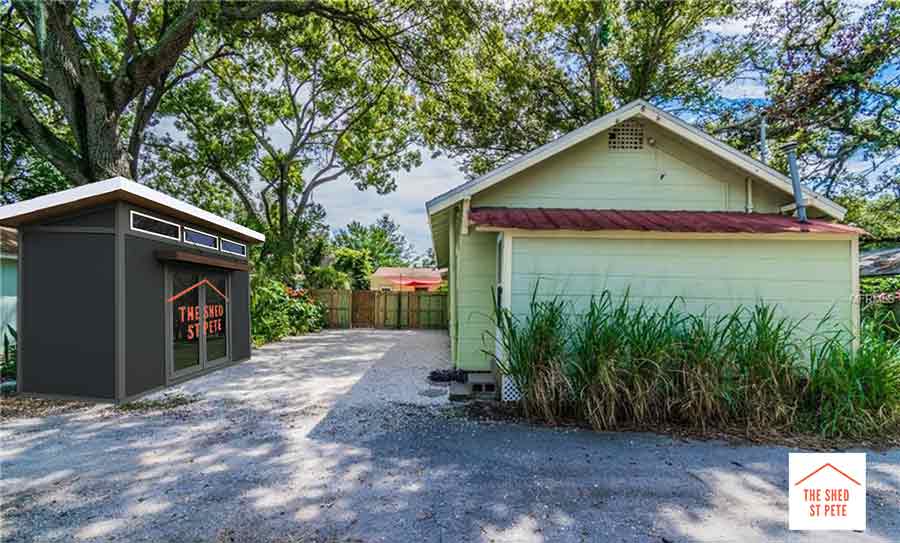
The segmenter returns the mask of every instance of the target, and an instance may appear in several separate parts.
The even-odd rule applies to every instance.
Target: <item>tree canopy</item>
[[[552,0],[519,0],[508,5],[478,4],[478,32],[472,34],[469,46],[453,58],[449,84],[424,89],[428,141],[440,151],[458,160],[470,178],[486,172],[636,98],[643,98],[702,126],[747,152],[758,154],[758,133],[761,116],[767,116],[771,149],[788,140],[798,141],[804,179],[810,186],[832,197],[848,189],[874,196],[886,192],[900,198],[900,3],[884,0],[861,7],[847,0],[798,0],[778,6],[766,1],[680,1],[626,0],[556,2]],[[762,97],[729,98],[723,92],[732,85],[756,85]],[[773,166],[784,169],[784,158],[777,156]]]
[[[14,0],[0,15],[2,59],[2,107],[10,122],[3,122],[3,138],[21,138],[74,186],[119,175],[139,179],[139,163],[146,130],[156,121],[156,113],[166,94],[205,70],[212,61],[232,55],[248,24],[266,20],[289,32],[292,25],[311,16],[327,21],[328,35],[340,38],[350,37],[388,56],[398,68],[423,80],[432,80],[447,50],[455,48],[455,35],[465,35],[467,20],[462,4],[397,0],[382,2],[332,2],[325,0],[232,2],[112,0],[107,10],[93,10],[90,2],[37,2]]]
[[[464,171],[472,177],[490,170],[510,159],[531,150],[638,97],[662,104],[677,104],[682,108],[699,108],[715,99],[717,87],[734,79],[746,54],[743,46],[708,32],[707,25],[735,20],[749,13],[748,3],[719,0],[663,2],[640,0],[614,0],[558,2],[553,0],[519,0],[506,8],[499,4],[481,3],[477,15],[479,32],[473,33],[470,46],[460,51],[450,66],[449,84],[423,89],[429,122],[425,133],[429,142],[461,162]]]
[[[324,210],[314,199],[320,185],[344,179],[348,190],[394,191],[397,173],[417,166],[421,145],[454,158],[469,177],[484,173],[636,98],[644,98],[708,130],[746,152],[757,154],[758,126],[765,115],[771,146],[797,140],[804,182],[831,197],[846,197],[851,209],[867,209],[861,216],[879,215],[855,199],[889,203],[900,199],[900,2],[891,0],[858,5],[850,0],[795,0],[778,5],[765,0],[515,0],[511,2],[386,0],[373,3],[332,0],[234,2],[189,0],[113,0],[100,9],[89,1],[49,2],[14,0],[0,11],[3,201],[13,201],[118,175],[137,179],[266,232],[260,262],[287,280],[321,263],[330,241]],[[729,97],[727,89],[749,84],[757,96]],[[772,166],[784,169],[783,157],[777,155]]]
[[[332,38],[328,22],[312,15],[292,25],[288,33],[282,26],[257,23],[244,29],[248,37],[234,41],[235,53],[211,61],[194,79],[171,91],[159,111],[163,118],[171,118],[176,131],[148,138],[148,145],[154,152],[143,177],[177,191],[179,186],[191,187],[216,185],[234,193],[247,220],[268,235],[262,256],[271,258],[281,274],[288,277],[300,272],[296,256],[303,253],[297,241],[306,239],[310,231],[324,216],[324,210],[312,202],[315,190],[324,184],[342,180],[360,190],[371,188],[382,194],[394,190],[396,173],[420,164],[413,121],[415,107],[406,77],[389,56],[373,50],[352,37]]]
[[[744,39],[751,52],[747,69],[763,83],[766,96],[761,100],[723,103],[709,112],[706,125],[743,150],[756,149],[760,116],[766,115],[769,137],[775,142],[796,141],[805,184],[831,197],[848,191],[867,196],[889,194],[900,200],[900,3],[890,0],[876,2],[862,8],[851,2],[836,0],[818,1],[800,0],[764,13]],[[783,159],[775,163],[783,167]]]
[[[340,248],[346,248],[366,252],[371,259],[373,271],[383,267],[401,267],[410,266],[414,259],[413,249],[401,232],[399,227],[388,214],[383,214],[376,222],[370,225],[365,225],[357,221],[350,222],[346,228],[340,230],[335,234],[334,244]]]

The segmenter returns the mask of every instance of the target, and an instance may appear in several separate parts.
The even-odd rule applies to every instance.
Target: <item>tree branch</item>
[[[254,205],[251,199],[244,189],[240,182],[226,171],[222,167],[215,159],[210,164],[211,169],[216,172],[220,179],[233,189],[236,193],[246,209],[256,222],[263,224],[258,211]]]
[[[156,45],[132,59],[113,83],[113,89],[117,110],[121,110],[145,88],[158,83],[162,75],[172,69],[193,37],[203,6],[202,1],[190,1],[185,9],[165,30]]]
[[[88,183],[93,180],[82,170],[83,161],[71,152],[69,146],[39,121],[34,115],[15,86],[4,80],[2,87],[2,102],[15,117],[20,131],[34,147],[40,151],[57,169],[75,183],[81,185]]]
[[[32,76],[23,70],[15,66],[3,64],[5,65],[0,66],[0,74],[7,73],[16,77],[34,90],[52,99],[56,99],[53,90],[45,83],[39,79]]]

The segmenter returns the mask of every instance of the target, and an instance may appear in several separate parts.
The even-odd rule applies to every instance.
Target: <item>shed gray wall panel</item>
[[[23,392],[80,396],[113,399],[115,395],[115,358],[114,235],[96,234],[24,231],[24,247],[22,304],[27,307],[20,332],[28,349],[23,362]]]
[[[63,226],[86,227],[102,227],[115,228],[115,210],[114,206],[109,206],[85,212],[83,211],[77,214],[61,218],[56,218],[45,221],[42,225],[58,227]]]
[[[127,397],[161,386],[165,384],[165,312],[164,287],[165,283],[164,266],[154,257],[154,251],[167,246],[147,239],[126,236],[125,243],[125,347],[125,388]]]
[[[233,360],[242,360],[250,357],[251,349],[249,303],[250,291],[249,276],[247,272],[234,271],[232,275],[232,338]]]

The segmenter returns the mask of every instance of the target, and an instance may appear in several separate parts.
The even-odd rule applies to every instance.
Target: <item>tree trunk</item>
[[[93,133],[88,139],[88,149],[85,150],[91,165],[93,181],[101,180],[119,176],[128,178],[132,176],[131,172],[129,156],[119,136],[118,123],[118,118],[114,118],[97,122],[95,126],[87,127]]]

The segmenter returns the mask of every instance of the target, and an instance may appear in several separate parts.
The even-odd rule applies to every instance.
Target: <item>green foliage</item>
[[[374,271],[383,266],[396,267],[402,267],[409,266],[413,258],[412,248],[397,225],[386,212],[374,223],[367,226],[357,221],[350,222],[345,229],[339,230],[335,236],[334,244],[338,247],[349,248],[358,251],[365,251],[370,255]]]
[[[844,221],[864,229],[869,234],[865,238],[867,249],[879,247],[887,243],[878,243],[884,240],[900,240],[900,197],[893,197],[885,195],[872,199],[866,199],[863,195],[848,193],[835,198],[836,202],[845,207],[847,211]]]
[[[156,111],[172,92],[208,71],[215,60],[232,59],[236,68],[224,71],[216,91],[230,82],[254,78],[273,90],[282,83],[271,71],[280,64],[305,66],[307,75],[327,74],[308,96],[360,90],[357,81],[381,82],[413,74],[418,81],[439,81],[445,54],[471,26],[460,3],[406,2],[73,2],[16,1],[4,4],[2,20],[2,97],[4,117],[11,120],[10,130],[3,133],[26,143],[73,184],[80,185],[121,174],[138,180],[145,137],[157,121]],[[314,127],[320,133],[362,130],[343,139],[337,152],[354,164],[348,176],[366,185],[397,165],[378,154],[363,155],[395,122],[403,122],[403,111],[378,108],[358,123],[339,123]],[[269,126],[293,115],[287,102],[299,94],[289,89],[276,99],[260,95],[268,103],[254,126]],[[284,40],[273,47],[274,57],[259,61],[257,44],[269,45]],[[321,111],[326,117],[340,110],[346,102]],[[321,64],[312,63],[310,52],[317,54]],[[327,157],[328,148],[319,148],[320,154]],[[254,108],[260,101],[245,104]],[[360,62],[360,50],[367,58]]]
[[[3,358],[0,362],[0,378],[17,379],[17,332],[12,326],[8,325],[7,328],[3,333]]]
[[[663,106],[750,154],[758,152],[759,116],[767,116],[770,150],[789,140],[798,141],[803,180],[830,197],[852,189],[868,196],[884,194],[900,200],[900,97],[897,74],[900,45],[900,4],[895,1],[870,2],[863,6],[848,0],[773,2],[750,0],[661,1],[623,0],[528,0],[510,3],[476,3],[470,13],[480,29],[449,56],[447,80],[443,84],[423,87],[423,132],[426,142],[460,161],[469,178],[487,172],[638,97]],[[762,98],[730,95],[740,85],[759,85]],[[786,172],[784,156],[775,153],[770,164]],[[743,26],[746,31],[735,35],[733,26]]]
[[[433,248],[429,247],[415,260],[414,265],[421,268],[436,268],[437,264]]]
[[[369,287],[369,279],[374,270],[371,257],[366,250],[358,250],[342,247],[335,250],[334,255],[334,268],[348,275],[351,279],[351,288],[355,290],[367,290]]]
[[[843,435],[854,436],[875,435],[887,431],[896,431],[900,422],[900,340],[896,334],[897,321],[892,313],[885,312],[863,321],[863,328],[859,349],[854,353],[838,342],[831,342],[813,354],[808,386],[804,393],[804,416],[812,419],[809,424],[825,435]]]
[[[895,340],[900,340],[900,289],[893,291],[880,291],[880,295],[876,297],[876,301],[871,301],[863,305],[861,312],[863,322],[880,327],[879,333]]]
[[[494,295],[497,334],[494,338],[507,356],[497,357],[494,352],[485,351],[493,357],[501,371],[513,379],[524,395],[523,407],[527,415],[538,417],[552,422],[563,416],[566,410],[566,398],[565,377],[563,371],[566,359],[566,335],[565,304],[559,300],[539,301],[532,297],[529,315],[520,323],[509,311],[501,309]]]
[[[887,195],[900,199],[900,114],[900,94],[897,83],[898,52],[900,48],[900,3],[892,0],[869,3],[865,6],[846,0],[813,1],[800,0],[763,10],[753,23],[744,39],[750,51],[748,73],[765,87],[765,99],[723,103],[707,112],[708,126],[742,150],[756,150],[758,138],[758,114],[766,114],[771,149],[788,140],[797,141],[804,183],[830,197],[849,192],[870,196]],[[784,158],[777,154],[775,165],[784,171]]]
[[[307,273],[306,277],[307,281],[307,287],[315,289],[327,289],[350,290],[352,283],[351,276],[347,273],[336,269],[332,266],[317,266],[311,268]]]
[[[717,0],[698,2],[654,2],[607,0],[580,0],[564,2],[553,0],[529,0],[505,5],[487,2],[474,5],[471,16],[483,30],[473,35],[469,44],[455,51],[448,66],[450,76],[444,85],[423,88],[426,141],[460,160],[468,176],[481,174],[572,130],[633,99],[644,98],[659,103],[676,103],[685,108],[700,108],[717,99],[716,89],[733,80],[747,52],[744,47],[706,28],[713,24],[739,20],[749,14],[748,3]]]
[[[883,277],[865,277],[860,279],[860,287],[861,293],[865,294],[900,293],[900,276],[885,276]]]
[[[507,356],[496,357],[492,349],[486,351],[523,392],[522,407],[527,415],[551,422],[576,418],[599,430],[676,425],[719,428],[744,427],[747,432],[773,430],[812,431],[825,436],[872,437],[887,429],[900,430],[900,344],[882,318],[866,318],[860,348],[854,352],[846,336],[826,317],[808,338],[799,337],[799,322],[779,317],[774,307],[763,305],[740,309],[718,318],[680,313],[677,299],[664,309],[630,305],[627,295],[617,304],[606,291],[581,314],[572,316],[568,304],[557,298],[540,301],[533,296],[528,315],[519,319],[506,309],[496,308],[497,339]]]
[[[259,345],[280,339],[290,335],[298,335],[319,330],[325,326],[325,309],[304,291],[292,290],[276,279],[257,275],[253,277],[252,284],[250,308],[252,327],[251,333],[254,344]]]
[[[71,187],[69,181],[61,175],[53,166],[37,153],[25,142],[14,134],[13,124],[7,119],[0,119],[0,162],[2,162],[2,181],[0,185],[0,203],[8,204],[63,190]]]

